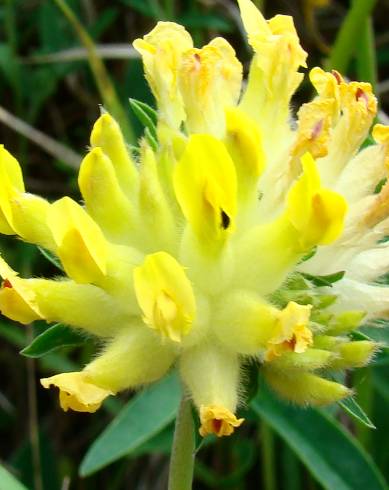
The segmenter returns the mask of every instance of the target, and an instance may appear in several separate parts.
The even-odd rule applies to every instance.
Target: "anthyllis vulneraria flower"
[[[389,128],[376,123],[371,133],[376,143],[364,146],[376,113],[376,100],[368,83],[346,82],[339,73],[313,68],[308,75],[318,95],[299,109],[296,123],[291,118],[289,101],[302,80],[307,53],[301,48],[291,17],[278,15],[266,21],[250,0],[238,0],[242,18],[254,54],[246,86],[242,84],[242,67],[229,43],[218,37],[200,49],[194,47],[190,34],[180,25],[162,21],[146,36],[133,42],[143,59],[145,73],[159,109],[155,132],[142,139],[136,157],[129,151],[117,123],[105,112],[93,126],[90,150],[82,162],[78,180],[84,205],[66,197],[52,203],[25,191],[19,163],[2,147],[0,154],[0,231],[48,249],[59,258],[68,277],[57,279],[22,279],[1,259],[0,309],[5,316],[25,324],[39,319],[67,324],[103,339],[104,349],[80,372],[59,374],[41,381],[44,387],[58,386],[62,409],[94,412],[108,395],[156,381],[176,363],[201,419],[200,434],[230,435],[244,420],[236,417],[237,406],[244,401],[242,366],[249,361],[259,363],[267,382],[280,396],[299,404],[325,405],[351,395],[350,389],[333,380],[335,371],[367,365],[378,346],[370,340],[358,340],[350,335],[364,319],[387,315],[389,308],[389,289],[373,281],[389,268],[389,250],[383,239],[389,232],[389,184],[377,187],[387,176],[389,157]]]

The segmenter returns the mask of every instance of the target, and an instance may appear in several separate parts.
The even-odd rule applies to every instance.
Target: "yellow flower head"
[[[179,343],[182,336],[189,333],[195,314],[195,300],[191,285],[184,270],[174,258],[165,252],[159,252],[147,256],[144,263],[134,269],[134,279],[135,293],[144,315],[144,322],[149,326],[159,331],[163,335]]]
[[[267,22],[251,0],[238,0],[243,22],[254,54],[247,83],[242,83],[242,67],[229,43],[220,37],[197,49],[183,26],[163,21],[134,45],[142,56],[145,73],[157,105],[156,123],[150,116],[148,131],[140,142],[134,158],[115,119],[104,112],[92,127],[90,150],[81,163],[78,181],[84,205],[66,197],[52,203],[25,192],[20,165],[1,145],[0,150],[0,231],[45,248],[59,260],[65,276],[56,279],[22,278],[0,258],[0,311],[11,319],[26,324],[38,319],[66,324],[100,338],[100,352],[79,372],[60,374],[42,380],[43,387],[58,386],[62,409],[95,412],[107,396],[158,380],[174,366],[200,415],[200,434],[231,435],[244,421],[236,415],[245,393],[245,366],[256,363],[271,387],[284,398],[300,404],[317,405],[334,402],[352,393],[347,387],[326,378],[331,370],[365,366],[378,347],[373,341],[348,338],[367,314],[370,319],[389,312],[388,288],[374,285],[374,279],[389,269],[388,242],[376,243],[389,233],[389,184],[376,193],[377,184],[387,176],[389,128],[377,124],[372,133],[377,143],[361,149],[376,114],[376,101],[369,84],[345,81],[339,73],[314,68],[309,75],[318,96],[300,108],[297,120],[291,124],[290,99],[304,75],[298,71],[307,59],[290,16],[277,16]]]
[[[270,361],[276,357],[280,356],[283,352],[290,351],[298,353],[302,353],[306,351],[307,347],[313,343],[313,336],[311,331],[308,326],[310,313],[311,309],[311,305],[300,305],[294,302],[290,302],[284,310],[280,312],[279,318],[274,329],[274,336],[268,342],[268,348],[265,355],[266,361]]]
[[[200,406],[200,418],[201,424],[200,431],[200,435],[204,437],[210,434],[216,434],[218,437],[231,435],[237,427],[238,427],[244,422],[244,418],[237,419],[235,415],[223,407],[213,406],[205,407],[207,406]]]
[[[65,412],[70,409],[74,411],[94,413],[100,407],[103,400],[108,396],[113,394],[112,392],[103,388],[97,386],[89,381],[86,374],[78,372],[65,373],[46,378],[41,379],[41,383],[43,387],[48,388],[52,385],[60,389],[60,403],[61,407]]]

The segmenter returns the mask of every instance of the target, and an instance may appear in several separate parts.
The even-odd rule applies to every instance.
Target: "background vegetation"
[[[99,112],[99,104],[104,104],[122,121],[129,141],[134,144],[143,131],[141,123],[128,103],[130,97],[154,104],[143,77],[141,63],[129,43],[150,30],[158,19],[173,20],[187,26],[199,46],[220,33],[229,39],[247,66],[249,51],[242,32],[234,0],[66,0],[1,0],[0,5],[0,141],[22,162],[28,190],[54,199],[67,194],[79,199],[76,183],[77,167],[87,148],[90,129]],[[47,326],[40,324],[25,328],[0,317],[0,490],[120,489],[165,490],[174,419],[180,394],[177,380],[173,375],[140,394],[126,394],[105,404],[103,409],[94,415],[63,413],[59,408],[56,395],[37,386],[39,377],[81,367],[96,347],[89,343],[80,345],[76,337],[68,338],[69,346],[41,357],[48,345],[35,345],[32,358],[19,355],[19,351]],[[200,448],[197,459],[195,489],[283,489],[375,490],[387,488],[384,478],[389,478],[389,446],[387,440],[389,428],[389,351],[384,348],[372,366],[348,377],[357,387],[359,405],[333,408],[319,411],[297,409],[283,404],[274,398],[262,387],[243,415],[249,420],[233,437],[209,442]],[[338,69],[349,77],[370,81],[375,85],[380,102],[380,120],[388,124],[389,100],[389,1],[256,0],[267,18],[279,12],[293,15],[304,48],[310,53],[309,66],[320,65]],[[16,269],[26,274],[53,276],[59,271],[33,247],[2,236],[0,246],[3,254]],[[311,89],[305,82],[295,97],[299,103],[311,97]],[[369,326],[368,334],[385,342],[388,332]]]

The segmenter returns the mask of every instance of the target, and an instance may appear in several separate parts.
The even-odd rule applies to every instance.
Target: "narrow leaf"
[[[129,98],[129,102],[131,107],[137,106],[142,112],[146,114],[151,121],[155,128],[156,124],[157,126],[158,118],[158,114],[156,110],[152,107],[144,102],[137,100],[138,99]]]
[[[342,409],[359,422],[365,426],[372,429],[376,429],[376,427],[370,419],[362,408],[353,397],[349,397],[342,401],[338,402],[338,404]]]
[[[103,62],[97,53],[96,46],[93,40],[82,24],[67,3],[63,0],[54,0],[57,5],[69,22],[77,35],[80,41],[86,49],[88,54],[88,62],[100,94],[107,109],[118,122],[124,134],[126,140],[131,143],[135,140],[133,129],[125,113],[118,96],[114,85]]]
[[[44,356],[48,353],[63,347],[76,346],[85,344],[86,340],[84,336],[78,332],[62,324],[57,324],[51,327],[50,327],[41,334],[34,338],[31,344],[24,348],[20,353],[26,357],[37,358]]]
[[[340,271],[335,273],[327,275],[321,276],[317,275],[313,275],[306,273],[302,273],[303,277],[310,281],[313,284],[318,287],[332,287],[333,283],[337,282],[343,278],[345,274],[345,271]]]
[[[145,127],[147,131],[148,128],[150,134],[155,141],[157,141],[157,134],[156,127],[157,115],[155,111],[151,107],[146,104],[131,98],[130,97],[129,102],[131,107],[135,115]]]
[[[65,271],[64,270],[60,261],[53,253],[47,250],[42,247],[38,246],[38,248],[41,254],[50,262],[57,268],[61,270],[61,271]]]
[[[334,44],[332,48],[330,56],[326,64],[327,69],[335,69],[344,74],[346,73],[351,60],[359,46],[358,41],[365,26],[366,20],[373,10],[377,0],[354,0],[351,7],[348,12],[340,29]]]
[[[102,468],[124,456],[131,454],[165,428],[174,420],[178,408],[181,392],[178,379],[175,374],[171,374],[138,394],[125,406],[119,414],[98,437],[89,449],[83,460],[79,471],[81,476],[88,476]]]
[[[0,489],[9,490],[27,490],[27,488],[23,485],[9,472],[2,466],[0,464]]]
[[[287,443],[323,487],[328,490],[386,490],[387,487],[383,477],[370,457],[359,444],[356,440],[351,437],[338,422],[322,411],[309,408],[305,409],[289,406],[277,400],[265,386],[261,386],[258,396],[251,403],[253,410],[269,424]]]

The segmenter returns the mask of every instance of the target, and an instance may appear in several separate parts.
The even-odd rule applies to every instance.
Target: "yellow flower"
[[[239,427],[244,421],[244,419],[237,419],[233,413],[222,407],[212,406],[208,407],[202,406],[200,408],[200,421],[201,419],[200,435],[204,437],[210,434],[216,434],[218,437],[231,435],[237,427]]]
[[[61,407],[65,412],[69,409],[76,411],[93,413],[100,407],[102,402],[105,398],[113,393],[97,386],[89,382],[87,375],[83,373],[76,372],[72,373],[65,373],[54,376],[50,378],[44,378],[40,380],[43,387],[48,388],[52,385],[60,388],[60,403]]]
[[[0,258],[0,311],[11,319],[26,324],[38,319],[66,324],[100,338],[103,348],[80,372],[60,374],[42,380],[43,387],[59,387],[61,408],[93,413],[108,396],[158,380],[175,365],[201,419],[200,435],[228,436],[244,422],[235,414],[244,400],[245,364],[256,363],[271,387],[284,398],[303,405],[331,403],[350,395],[351,389],[326,378],[331,370],[366,366],[378,347],[373,341],[348,338],[365,317],[386,316],[389,309],[388,288],[374,285],[374,278],[389,270],[389,249],[387,243],[377,243],[389,233],[389,183],[376,192],[377,185],[388,173],[389,128],[377,124],[372,131],[376,143],[361,149],[376,114],[376,100],[368,83],[346,82],[339,73],[314,68],[309,75],[318,96],[300,108],[296,124],[290,122],[289,101],[304,75],[298,71],[306,59],[291,18],[279,15],[267,21],[250,0],[238,0],[243,22],[254,53],[247,84],[242,84],[242,71],[232,46],[219,37],[201,48],[194,48],[190,35],[179,25],[163,21],[133,45],[142,55],[146,75],[158,108],[157,147],[141,139],[136,163],[115,120],[106,112],[96,122],[91,133],[91,149],[82,162],[78,179],[84,206],[66,196],[53,203],[26,193],[19,163],[0,146],[0,233],[16,235],[28,242],[44,247],[59,258],[66,276],[54,279],[22,278]]]
[[[300,354],[306,351],[307,347],[313,343],[313,336],[311,331],[308,327],[311,305],[303,306],[291,301],[281,313],[274,329],[274,334],[268,342],[268,348],[265,355],[265,360],[270,361],[276,357],[280,356],[286,351],[292,351]]]
[[[182,336],[189,333],[195,314],[195,300],[191,285],[183,269],[173,257],[163,251],[147,256],[144,263],[134,269],[134,283],[136,296],[144,315],[144,322],[149,326],[159,331],[163,335],[179,343]]]

